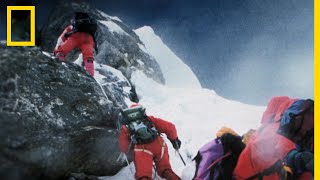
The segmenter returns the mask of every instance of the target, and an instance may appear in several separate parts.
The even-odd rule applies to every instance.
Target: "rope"
[[[156,169],[156,167],[154,163],[153,165],[154,171],[154,175],[153,180],[155,180],[157,178]]]
[[[117,103],[115,99],[111,97],[112,104],[113,103],[115,106],[115,108],[119,109],[121,112],[122,110],[121,106]],[[109,100],[109,99],[105,91],[102,86],[98,80],[94,78],[95,80],[98,84],[102,91],[104,96]],[[117,132],[119,135],[121,126],[120,124],[118,118],[115,122],[117,128]],[[109,90],[107,91],[110,91],[107,86],[105,87]]]
[[[134,178],[134,174],[131,168],[127,157],[125,153],[124,155],[125,159],[129,168],[132,175]]]

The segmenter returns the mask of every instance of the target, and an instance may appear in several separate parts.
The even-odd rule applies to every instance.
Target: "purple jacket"
[[[223,147],[221,142],[220,139],[216,138],[203,146],[200,148],[199,152],[201,156],[201,160],[198,167],[197,176],[201,175],[202,176],[197,178],[200,178],[202,180],[208,180],[210,176],[210,170],[206,171],[206,169],[210,166],[212,162],[216,160],[218,158],[224,155]],[[206,172],[204,173],[205,170]]]

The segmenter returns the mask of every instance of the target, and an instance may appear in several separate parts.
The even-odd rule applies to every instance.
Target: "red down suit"
[[[64,60],[66,55],[74,49],[77,48],[81,49],[81,50],[83,57],[83,64],[85,68],[89,73],[90,75],[94,76],[94,62],[93,64],[94,56],[94,49],[95,43],[93,37],[89,33],[83,32],[72,32],[72,26],[68,26],[63,32],[58,39],[56,47],[54,51],[56,55],[60,60]]]
[[[163,178],[170,180],[176,180],[180,179],[173,171],[170,164],[169,159],[168,148],[165,142],[159,135],[153,142],[146,144],[134,144],[134,162],[136,170],[135,179],[152,179],[152,173],[153,161],[155,164],[157,173]],[[162,119],[151,116],[147,116],[148,120],[150,120],[159,133],[163,133],[166,134],[169,140],[173,140],[177,139],[177,132],[174,124],[171,123]],[[129,150],[130,139],[130,135],[129,131],[126,126],[122,126],[119,137],[119,141],[120,151],[126,154]]]

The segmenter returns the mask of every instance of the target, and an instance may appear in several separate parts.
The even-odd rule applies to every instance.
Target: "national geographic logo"
[[[35,46],[35,6],[7,6],[7,46]],[[30,17],[23,20],[21,20],[15,17],[16,14],[28,17]]]

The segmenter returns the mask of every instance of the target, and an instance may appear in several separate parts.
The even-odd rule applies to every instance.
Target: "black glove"
[[[170,140],[175,150],[176,148],[176,150],[180,149],[181,145],[181,141],[177,138],[174,140]]]
[[[314,154],[310,152],[306,151],[301,152],[294,150],[290,152],[289,152],[286,158],[286,164],[291,167],[292,167],[298,171],[308,171],[312,173],[314,172]]]

